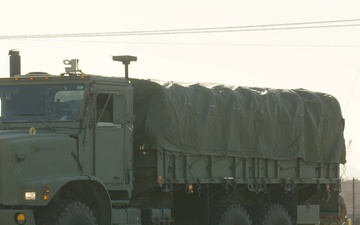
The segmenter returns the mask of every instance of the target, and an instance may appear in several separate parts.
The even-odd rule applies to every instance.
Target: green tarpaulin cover
[[[300,158],[309,162],[336,163],[345,163],[345,147],[343,134],[344,122],[338,101],[331,95],[299,89],[286,90],[278,89],[244,87],[213,84],[185,84],[174,82],[164,82],[132,79],[131,83],[134,89],[135,139],[135,146],[146,144],[154,148],[161,147],[168,150],[186,154],[195,154],[245,157],[250,158],[265,158],[279,160],[283,160]]]

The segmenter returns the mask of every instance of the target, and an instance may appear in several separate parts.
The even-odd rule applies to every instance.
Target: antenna
[[[123,63],[125,66],[125,78],[128,79],[128,65],[129,65],[131,61],[137,61],[137,57],[135,56],[125,55],[123,56],[113,56],[113,60],[115,61],[119,61]]]

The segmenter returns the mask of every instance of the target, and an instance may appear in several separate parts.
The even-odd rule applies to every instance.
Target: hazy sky
[[[106,0],[98,1],[76,1],[72,0],[52,1],[19,1],[13,0],[0,2],[0,72],[1,76],[8,76],[9,72],[8,53],[9,49],[18,49],[22,57],[22,72],[41,71],[57,74],[64,72],[63,59],[80,58],[79,64],[83,72],[111,76],[123,76],[124,70],[122,64],[111,60],[111,55],[136,55],[139,61],[130,64],[130,77],[181,81],[225,83],[243,86],[253,86],[277,88],[301,88],[328,93],[335,96],[340,102],[346,122],[346,143],[352,143],[347,152],[346,172],[344,178],[360,177],[360,137],[359,132],[360,116],[360,25],[360,1],[256,1],[228,0],[174,1],[167,0],[139,1]],[[353,22],[317,24],[313,26],[327,25],[333,27],[319,28],[251,31],[191,34],[131,35],[112,37],[102,37],[11,39],[4,36],[29,35],[89,33],[166,30],[200,28],[230,27],[331,21],[354,20]],[[336,27],[340,25],[356,25],[345,27]]]

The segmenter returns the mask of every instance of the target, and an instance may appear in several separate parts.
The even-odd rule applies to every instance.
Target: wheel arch
[[[98,220],[99,224],[111,224],[111,204],[109,195],[105,187],[101,182],[96,179],[91,179],[89,180],[74,180],[70,181],[63,186],[61,188],[54,197],[54,200],[64,199],[65,200],[75,200],[80,201],[86,204],[91,209]]]

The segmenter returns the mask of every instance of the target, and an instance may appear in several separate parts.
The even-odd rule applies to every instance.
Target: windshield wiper
[[[0,126],[8,130],[12,129],[9,127],[2,123],[4,122],[0,121]]]
[[[25,113],[23,114],[17,114],[17,116],[34,116],[39,117],[40,116],[44,116],[44,114],[29,113]]]
[[[38,119],[44,123],[51,131],[55,131],[53,127],[40,116],[38,115],[36,115]]]
[[[24,114],[18,114],[18,116],[25,116],[23,117],[28,116],[35,117],[37,118],[42,122],[52,131],[54,131],[54,129],[49,123],[44,120],[41,116],[44,116],[44,114],[35,114],[28,113]]]

